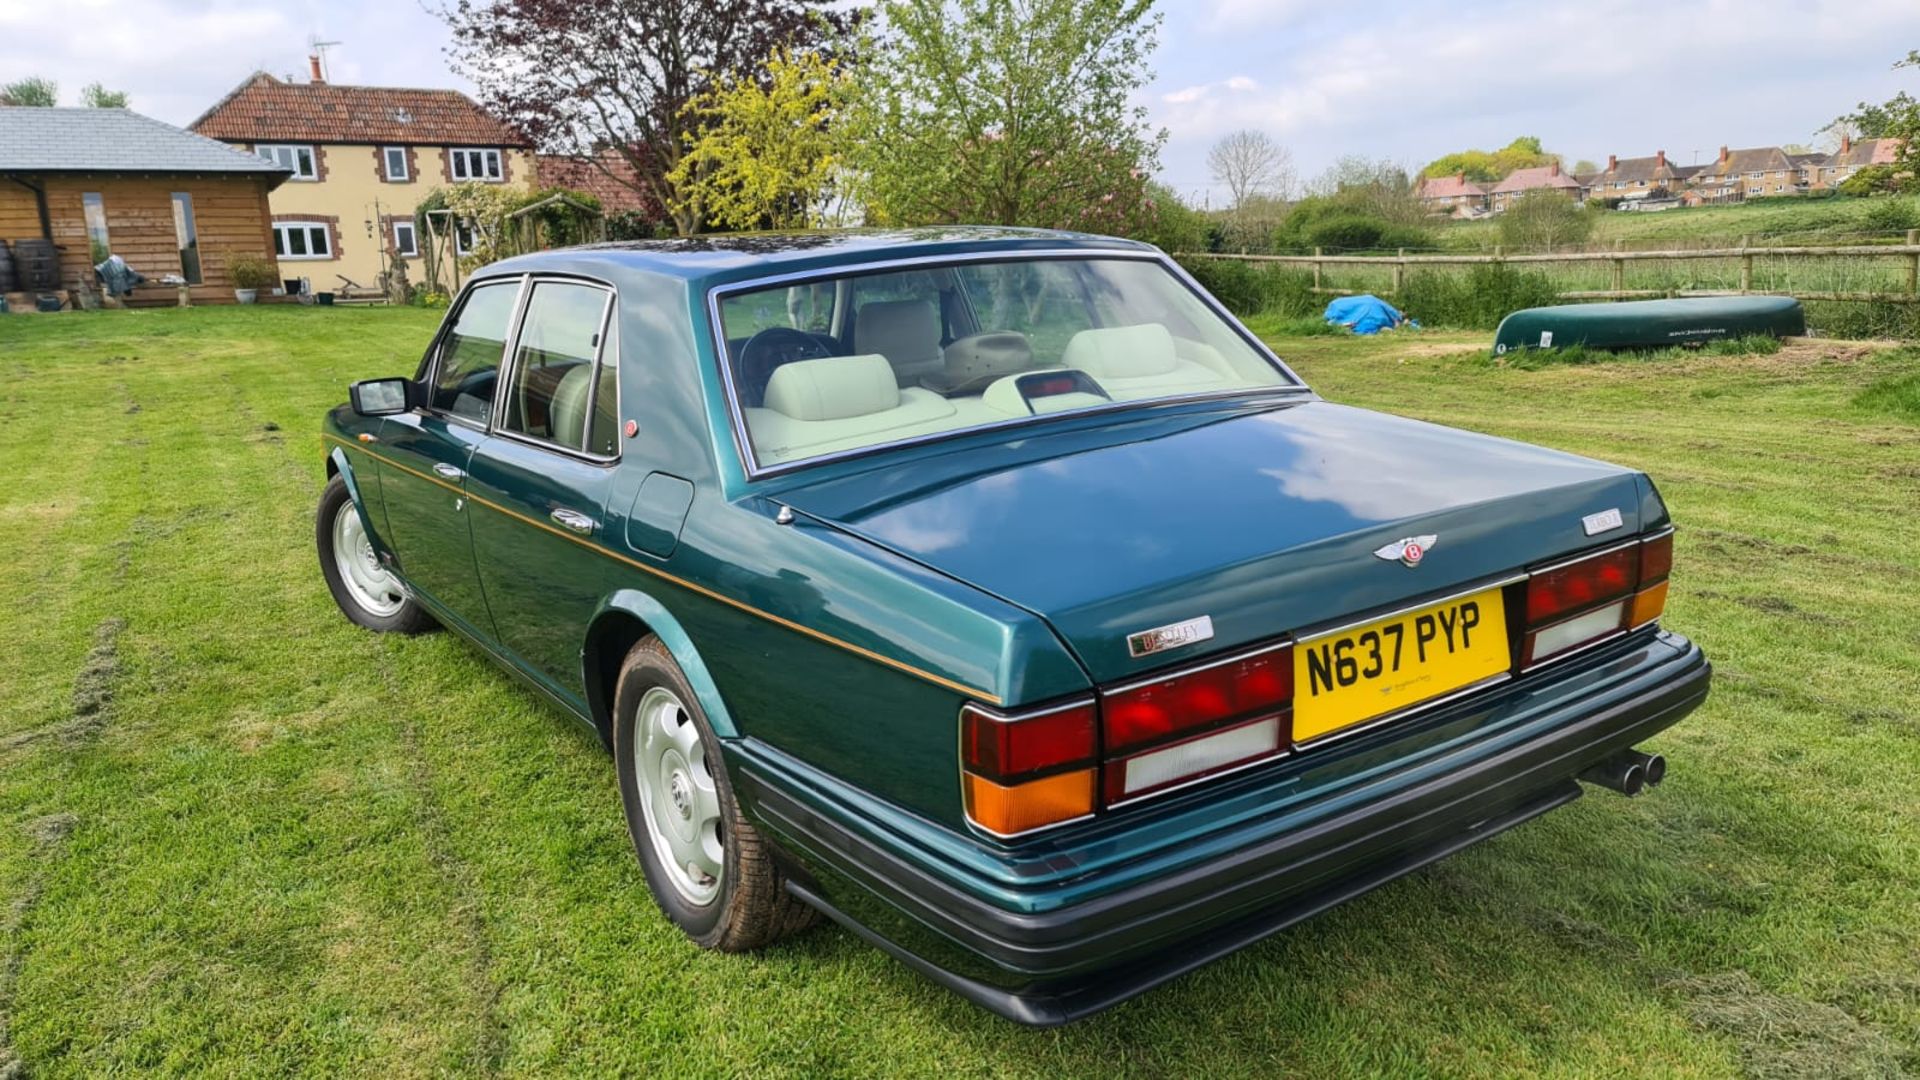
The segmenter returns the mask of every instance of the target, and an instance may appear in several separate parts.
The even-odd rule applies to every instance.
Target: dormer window
[[[462,148],[449,148],[447,152],[450,177],[456,181],[470,181],[499,182],[503,180],[501,152],[496,149]]]
[[[254,152],[264,159],[290,171],[294,180],[314,181],[318,179],[315,163],[316,159],[313,146],[304,144],[257,144]]]

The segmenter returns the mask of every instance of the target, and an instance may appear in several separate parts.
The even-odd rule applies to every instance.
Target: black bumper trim
[[[792,863],[815,871],[788,884],[793,893],[939,983],[1001,1016],[1038,1027],[1060,1024],[1106,1008],[1579,796],[1575,776],[1591,763],[1667,728],[1706,699],[1711,668],[1695,647],[1670,662],[1683,670],[1522,744],[1303,828],[1251,843],[1231,856],[1060,909],[1036,914],[1010,911],[967,894],[808,808],[751,768],[745,771],[754,812],[769,826],[776,844],[791,848]]]

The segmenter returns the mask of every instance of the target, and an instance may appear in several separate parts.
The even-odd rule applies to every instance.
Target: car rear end
[[[1631,792],[1649,776],[1633,748],[1703,702],[1711,669],[1697,646],[1659,627],[1672,561],[1672,528],[1661,510],[1639,532],[1514,567],[1505,574],[1342,615],[1098,685],[1082,696],[1005,710],[968,702],[955,718],[958,767],[971,837],[888,807],[768,746],[750,745],[743,761],[749,802],[792,857],[795,890],[854,929],[975,1002],[1025,1024],[1057,1024],[1108,1006],[1580,796],[1580,778]]]

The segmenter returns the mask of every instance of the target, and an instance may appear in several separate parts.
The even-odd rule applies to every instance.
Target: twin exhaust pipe
[[[1579,774],[1579,779],[1588,783],[1607,788],[1629,797],[1638,795],[1645,789],[1658,786],[1664,778],[1666,763],[1661,755],[1651,755],[1630,749],[1617,752],[1595,763]]]

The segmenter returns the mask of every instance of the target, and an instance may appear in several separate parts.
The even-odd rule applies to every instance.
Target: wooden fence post
[[[1752,287],[1753,256],[1749,250],[1750,242],[1750,235],[1743,235],[1741,239],[1741,263],[1739,289],[1741,293],[1749,292]]]
[[[1907,291],[1911,294],[1920,295],[1920,253],[1910,254],[1907,275]],[[1906,242],[1909,247],[1920,246],[1920,229],[1908,229],[1906,236]]]
[[[1404,247],[1398,249],[1397,258],[1392,268],[1392,290],[1396,295],[1400,293],[1404,284],[1404,278],[1406,251]]]
[[[1611,283],[1611,291],[1619,292],[1624,290],[1624,270],[1625,262],[1623,258],[1615,257],[1612,262]],[[1624,239],[1616,238],[1614,242],[1614,248],[1616,255],[1624,249]]]
[[[1322,273],[1323,265],[1320,260],[1322,256],[1322,248],[1317,245],[1314,249],[1314,261],[1312,265],[1313,277],[1313,287],[1316,291],[1322,288]]]

